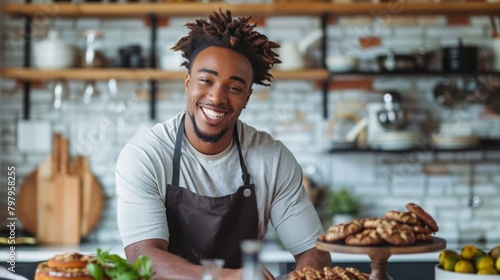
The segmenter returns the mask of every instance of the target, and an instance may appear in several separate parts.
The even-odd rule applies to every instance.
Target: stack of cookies
[[[84,255],[74,252],[68,252],[70,253],[58,254],[48,260],[48,261],[39,263],[37,267],[36,272],[34,279],[37,280],[93,280],[93,277],[91,277],[86,267],[92,257],[88,255]]]
[[[293,271],[289,274],[289,280],[368,280],[367,276],[355,268],[351,267],[343,268],[339,266],[332,267],[324,267],[322,271],[312,267],[305,267],[302,269],[297,269]]]
[[[418,241],[424,241],[433,242],[433,236],[431,235],[439,230],[438,226],[434,219],[423,209],[418,205],[414,203],[409,203],[405,205],[408,211],[404,212],[391,210],[386,212],[383,218],[366,218],[352,221],[348,223],[331,226],[326,233],[319,237],[319,241],[331,242],[335,242],[343,240],[347,245],[366,246],[385,244],[389,244],[397,246],[404,246],[411,245]]]

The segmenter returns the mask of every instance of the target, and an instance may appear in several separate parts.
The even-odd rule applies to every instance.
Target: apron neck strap
[[[185,114],[181,119],[177,132],[176,139],[173,162],[173,170],[172,185],[179,186],[180,166],[180,160],[181,154],[182,142],[184,135],[184,126]],[[237,126],[235,123],[234,127],[233,136],[237,146],[239,157],[240,164],[242,172],[242,178],[244,182],[244,185],[248,185],[250,181],[250,174],[248,174],[247,169],[245,163],[243,159],[241,148],[237,131]]]
[[[182,144],[184,133],[184,124],[185,114],[181,119],[179,126],[177,130],[176,141],[174,153],[173,164],[173,170],[172,185],[179,186],[179,181],[180,167],[179,169],[180,161]]]
[[[250,180],[250,175],[247,171],[247,169],[244,161],[243,158],[241,147],[237,130],[237,124],[235,124],[234,127],[233,132],[233,136],[235,141],[237,145],[239,155],[239,159],[242,172],[242,178],[244,182],[244,185],[248,185]]]

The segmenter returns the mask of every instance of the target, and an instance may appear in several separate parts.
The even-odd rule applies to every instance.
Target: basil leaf
[[[90,275],[96,280],[102,280],[103,276],[103,274],[101,269],[98,264],[93,263],[89,262],[86,267],[89,272]]]

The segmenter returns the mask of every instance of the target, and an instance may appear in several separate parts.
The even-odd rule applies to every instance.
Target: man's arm
[[[130,263],[134,263],[138,257],[138,256],[143,255],[147,256],[151,259],[155,275],[155,279],[201,279],[204,271],[202,266],[193,264],[182,258],[168,252],[168,242],[160,239],[149,239],[134,243],[125,247],[125,251],[127,259]],[[242,273],[242,269],[222,269],[221,274],[221,279],[233,279],[237,280],[241,279]]]
[[[318,250],[317,248],[312,248],[300,254],[294,255],[296,262],[296,268],[301,269],[307,266],[316,268],[322,270],[326,266],[332,267],[332,263],[330,255],[328,252]]]

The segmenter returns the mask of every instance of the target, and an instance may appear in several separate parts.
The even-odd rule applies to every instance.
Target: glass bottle
[[[97,30],[87,30],[84,32],[86,39],[86,44],[84,52],[82,56],[82,67],[87,68],[97,68],[105,66],[105,58],[103,54],[100,50],[101,40],[103,33]]]
[[[219,280],[220,278],[220,273],[225,261],[222,259],[201,259],[200,262],[203,267],[204,271],[204,273],[201,279],[202,280]]]
[[[261,248],[261,243],[257,240],[245,240],[241,242],[242,259],[242,263],[243,271],[242,280],[263,280],[263,274],[259,260],[259,255]]]

